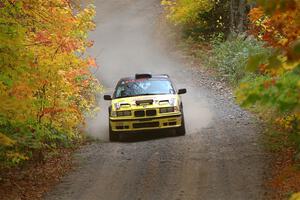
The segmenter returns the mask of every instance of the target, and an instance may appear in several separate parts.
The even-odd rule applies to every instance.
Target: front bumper
[[[182,118],[181,114],[175,114],[177,115],[173,115],[154,117],[144,118],[124,119],[110,118],[110,124],[112,131],[119,132],[142,131],[140,130],[152,130],[169,128],[173,128],[180,127],[182,124]]]

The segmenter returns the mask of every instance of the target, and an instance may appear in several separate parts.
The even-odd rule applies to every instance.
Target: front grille
[[[146,128],[155,127],[159,127],[159,122],[150,122],[146,123],[137,123],[133,124],[133,128]]]
[[[134,116],[137,117],[151,116],[155,116],[157,115],[157,111],[154,109],[150,110],[139,110],[134,112]]]
[[[147,110],[146,112],[146,116],[155,116],[157,114],[156,110]]]
[[[116,126],[116,129],[120,129],[118,130],[123,129],[129,129],[129,126]]]
[[[135,111],[134,113],[135,117],[144,117],[145,115],[145,111],[143,110],[138,110],[140,111]]]
[[[177,124],[176,122],[169,122],[169,125],[172,126],[173,126]]]

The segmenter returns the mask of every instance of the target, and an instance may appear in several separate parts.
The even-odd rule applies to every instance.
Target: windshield
[[[174,94],[175,92],[173,87],[170,81],[169,80],[165,80],[157,79],[159,80],[147,79],[138,79],[136,80],[125,80],[120,82],[117,87],[115,93],[115,98],[129,97],[133,96],[148,95],[169,94]]]

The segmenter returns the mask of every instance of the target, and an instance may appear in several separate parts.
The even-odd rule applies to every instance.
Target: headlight
[[[167,107],[165,108],[160,108],[160,113],[165,113],[174,112],[175,111],[175,107]]]
[[[114,105],[117,111],[118,110],[119,110],[121,106],[120,107],[120,103],[115,103]]]
[[[131,116],[131,114],[132,116],[131,111],[117,111],[117,115],[118,117],[125,116]]]
[[[169,98],[169,103],[171,106],[175,106],[176,104],[176,98],[171,98],[170,100]]]

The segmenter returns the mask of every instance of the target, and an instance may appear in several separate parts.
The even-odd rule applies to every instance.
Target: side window
[[[121,85],[117,87],[115,96],[118,97],[120,97],[122,92],[123,90],[124,92],[124,86]]]
[[[125,89],[124,86],[125,82],[123,81],[121,82],[119,82],[116,87],[114,94],[114,97],[117,98],[121,96],[121,92]]]

